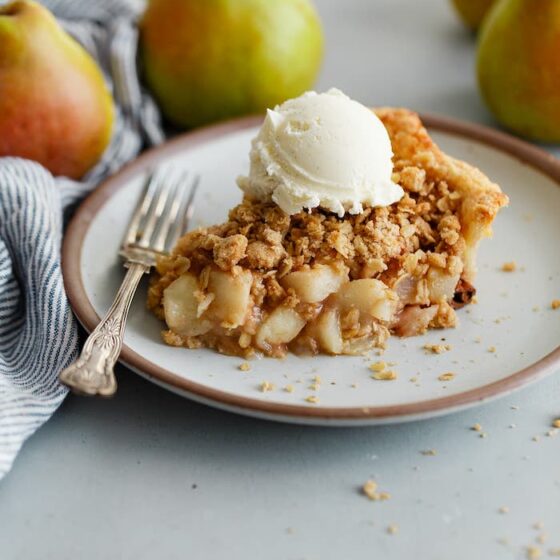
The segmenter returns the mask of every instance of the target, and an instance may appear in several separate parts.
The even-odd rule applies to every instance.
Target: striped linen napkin
[[[16,158],[0,158],[0,479],[7,473],[24,441],[50,417],[68,392],[58,381],[58,373],[77,357],[78,345],[77,326],[64,291],[60,263],[60,253],[64,213],[96,186],[102,179],[118,170],[123,164],[135,157],[144,146],[160,143],[164,139],[158,111],[154,103],[141,89],[136,69],[137,33],[135,20],[143,4],[137,0],[43,0],[43,4],[53,11],[65,27],[99,62],[116,101],[117,115],[112,141],[102,159],[81,182],[54,177],[39,164]]]

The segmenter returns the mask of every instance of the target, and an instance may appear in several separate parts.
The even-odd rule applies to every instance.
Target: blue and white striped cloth
[[[117,120],[111,143],[99,164],[80,182],[54,177],[39,164],[16,158],[0,158],[0,478],[7,473],[24,441],[50,417],[68,393],[58,382],[58,372],[76,359],[78,348],[77,327],[64,291],[60,263],[60,254],[64,211],[87,194],[104,178],[113,173],[130,160],[145,146],[159,143],[164,139],[157,107],[140,87],[136,71],[137,31],[134,21],[142,6],[138,0],[42,0],[61,21],[65,27],[100,63],[117,104]]]

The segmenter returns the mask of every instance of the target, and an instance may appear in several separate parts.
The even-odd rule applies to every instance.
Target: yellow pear
[[[478,80],[482,94],[488,106],[502,124],[518,134],[534,140],[550,142],[560,142],[560,0],[500,0],[484,23],[479,38],[477,65]]]
[[[475,31],[479,28],[484,18],[496,0],[452,0],[453,5],[466,26]]]
[[[243,114],[261,112],[311,88],[317,76],[323,53],[323,33],[317,14],[310,0],[150,0],[146,11],[140,23],[141,39],[141,57],[146,81],[164,114],[169,120],[183,127],[192,127]]]
[[[97,162],[110,140],[114,114],[113,104],[101,72],[90,55],[62,29],[49,11],[36,2],[19,0],[0,7],[0,156],[17,156],[38,161],[54,174],[79,179]]]

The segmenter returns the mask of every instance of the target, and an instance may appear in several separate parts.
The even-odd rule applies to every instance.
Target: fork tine
[[[157,185],[157,173],[152,170],[149,175],[146,181],[144,191],[129,225],[125,238],[124,245],[135,244],[140,231],[140,226],[146,215],[152,203]]]
[[[156,183],[156,191],[146,217],[144,227],[139,241],[138,246],[145,248],[151,248],[150,241],[155,231],[164,212],[170,193],[174,184],[170,179],[167,171],[160,174],[158,173],[159,179]]]
[[[183,216],[180,220],[175,219],[175,227],[170,228],[169,234],[166,241],[166,251],[171,252],[180,236],[184,234],[184,224],[188,216],[192,215],[194,207],[194,200],[200,178],[196,175],[191,181],[189,190],[184,189],[185,196],[182,197],[177,207],[177,217],[179,214]]]
[[[169,202],[166,207],[164,212],[159,221],[159,227],[156,235],[151,245],[152,249],[162,253],[166,246],[166,241],[169,235],[170,231],[176,223],[177,216],[181,205],[181,191],[186,181],[189,172],[184,172],[176,177],[170,192]]]
[[[200,175],[196,175],[193,181],[189,195],[185,207],[181,228],[180,235],[184,234],[188,229],[194,213],[194,199],[200,183]]]

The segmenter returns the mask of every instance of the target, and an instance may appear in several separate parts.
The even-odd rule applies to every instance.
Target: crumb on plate
[[[398,527],[396,524],[392,524],[387,527],[387,533],[393,535],[397,533],[398,531]]]
[[[389,381],[398,379],[397,378],[397,373],[394,371],[388,370],[390,371],[383,371],[377,372],[371,375],[371,378],[378,380]]]
[[[450,350],[451,350],[452,346],[449,344],[426,344],[422,347],[426,350],[426,353],[439,354],[441,354]]]

